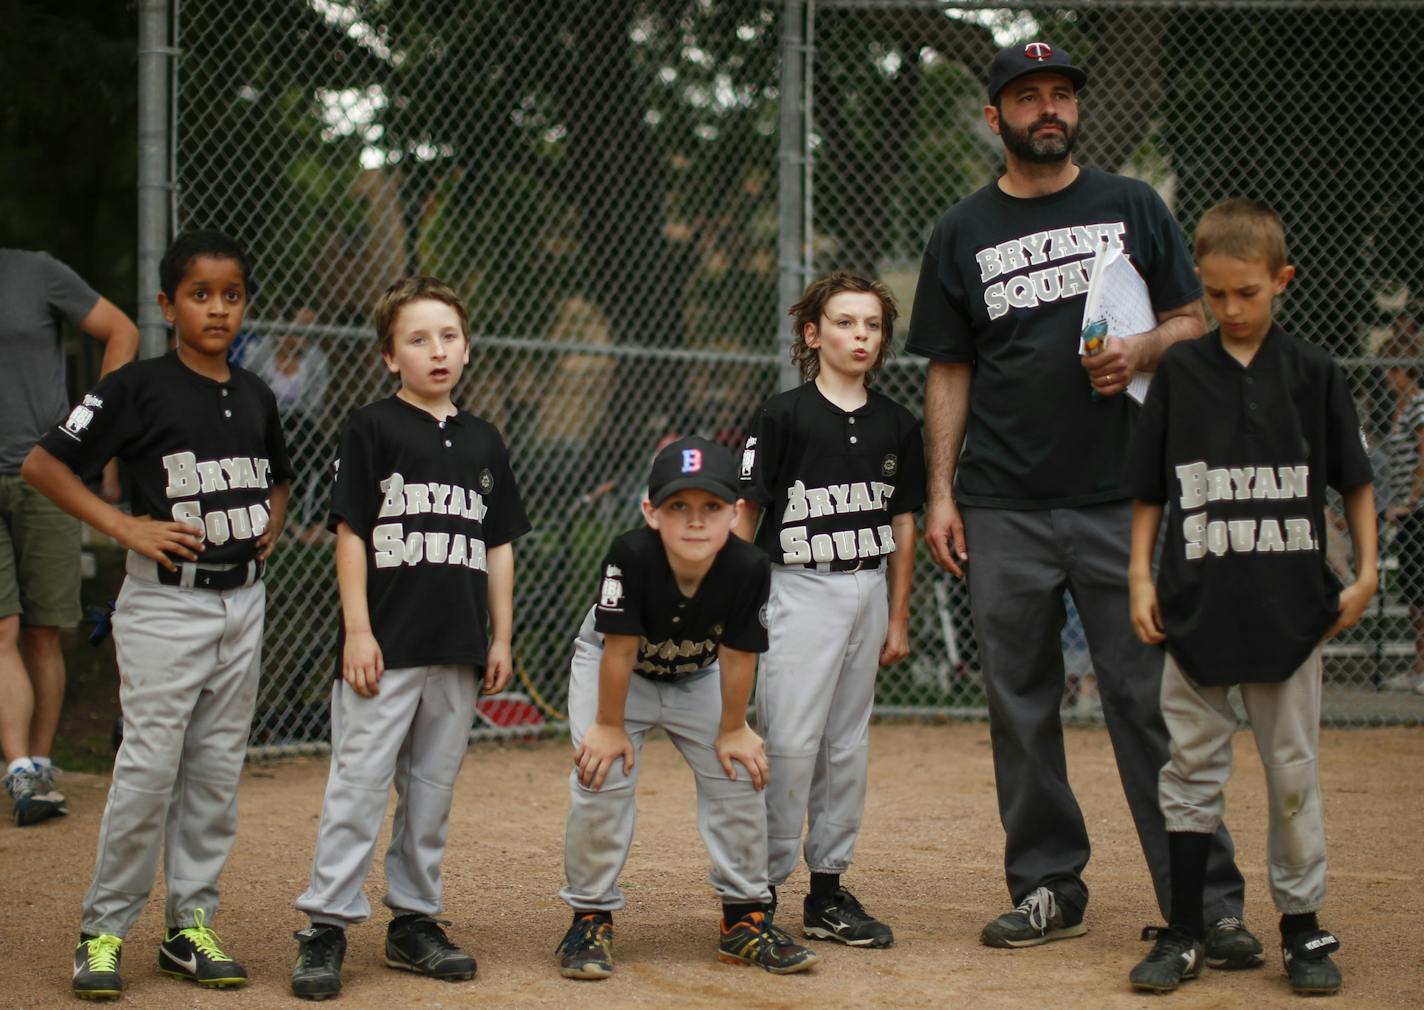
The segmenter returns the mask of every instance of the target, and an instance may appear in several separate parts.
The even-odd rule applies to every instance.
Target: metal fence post
[[[780,388],[787,389],[800,383],[800,374],[789,359],[789,348],[794,336],[788,317],[789,310],[799,299],[804,287],[806,254],[803,245],[804,128],[803,61],[805,54],[805,0],[785,0],[782,17],[780,94],[778,263],[779,273],[778,319],[776,323],[778,359],[781,363],[778,375]]]
[[[141,0],[139,5],[138,58],[138,169],[137,173],[138,239],[137,299],[142,358],[162,354],[166,345],[165,326],[154,297],[159,288],[158,265],[166,244],[170,212],[168,84],[168,58],[174,53],[168,38],[169,0]]]

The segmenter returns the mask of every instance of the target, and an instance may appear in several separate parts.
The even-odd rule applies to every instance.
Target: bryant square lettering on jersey
[[[203,533],[209,543],[219,547],[232,539],[245,540],[261,536],[269,524],[271,500],[204,513],[195,496],[232,490],[269,488],[270,461],[266,458],[236,457],[199,461],[194,453],[185,451],[161,457],[167,480],[165,491],[167,498],[191,499],[174,502],[171,512],[172,519]]]
[[[1241,553],[1300,552],[1318,550],[1318,544],[1310,517],[1289,517],[1280,522],[1276,518],[1209,519],[1203,510],[1184,515],[1182,527],[1186,560],[1199,560],[1209,553],[1219,557],[1228,552]],[[1309,498],[1309,465],[1210,468],[1204,461],[1176,466],[1175,471],[1181,487],[1180,508],[1184,511],[1204,508],[1208,503],[1220,501],[1280,500]]]
[[[885,510],[895,490],[895,486],[879,481],[850,483],[809,488],[799,479],[788,488],[779,539],[783,557],[781,563],[788,565],[873,558],[894,553],[895,547],[892,527],[885,525],[811,534],[805,525],[787,526],[805,519],[862,512]]]
[[[640,643],[640,654],[634,665],[635,672],[657,679],[692,673],[707,668],[716,657],[718,645],[711,638],[695,642],[690,640],[653,642],[642,639]]]
[[[486,548],[482,539],[461,533],[411,531],[407,534],[402,523],[381,523],[372,529],[371,540],[376,568],[385,568],[423,563],[459,565],[482,571],[487,570]],[[377,519],[426,514],[458,517],[480,523],[488,511],[479,492],[453,484],[427,483],[408,483],[398,471],[379,483],[384,496]]]
[[[1120,221],[1040,231],[981,249],[974,254],[981,273],[980,281],[986,283],[998,277],[1037,267],[1041,268],[1025,275],[1008,278],[987,286],[984,291],[984,301],[990,320],[998,319],[1012,308],[1033,308],[1040,304],[1087,293],[1088,287],[1088,257],[1094,255],[1101,244],[1110,243],[1126,252],[1123,240],[1125,225]],[[1069,258],[1075,261],[1057,266],[1045,266]]]

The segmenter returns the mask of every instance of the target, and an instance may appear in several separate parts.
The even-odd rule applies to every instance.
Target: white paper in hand
[[[1090,267],[1090,276],[1083,317],[1083,330],[1096,321],[1106,322],[1108,335],[1127,339],[1156,328],[1158,324],[1146,284],[1118,246],[1106,241],[1100,247]],[[1125,391],[1140,403],[1144,400],[1151,380],[1151,373],[1137,372]],[[1087,352],[1080,339],[1080,355]]]

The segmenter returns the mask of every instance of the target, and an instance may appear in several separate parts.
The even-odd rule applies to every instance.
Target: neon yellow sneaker
[[[248,977],[244,968],[221,950],[218,935],[206,926],[204,912],[200,909],[194,911],[194,926],[168,932],[159,950],[158,965],[160,971],[175,978],[194,981],[201,986],[211,988],[239,987],[246,984]]]
[[[122,938],[109,934],[102,934],[94,937],[83,937],[75,949],[72,988],[75,995],[81,999],[99,1000],[120,998],[123,986],[118,970],[121,953]]]

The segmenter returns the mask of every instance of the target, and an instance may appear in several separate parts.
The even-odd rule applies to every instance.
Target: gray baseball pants
[[[343,680],[337,680],[332,693],[332,746],[330,768],[308,889],[296,900],[296,908],[317,924],[344,926],[369,919],[371,907],[364,890],[393,783],[398,797],[385,864],[387,890],[382,902],[396,915],[439,913],[443,891],[441,869],[456,778],[467,751],[480,683],[470,664],[386,669],[379,682],[379,694],[369,698],[360,696]]]
[[[198,909],[211,924],[220,902],[217,881],[233,845],[237,824],[237,791],[257,692],[266,594],[263,582],[225,591],[169,586],[156,582],[154,563],[131,553],[113,621],[125,731],[100,828],[93,881],[82,902],[82,932],[125,936],[141,912],[153,887],[161,845],[167,889],[166,925],[171,929],[191,926]]]
[[[771,773],[766,791],[770,883],[780,886],[795,869],[802,847],[802,827],[806,827],[804,849],[807,866],[813,872],[839,874],[848,870],[863,817],[868,771],[868,730],[880,653],[888,630],[888,601],[884,569],[835,573],[774,565],[767,617],[770,647],[758,666],[757,714],[766,742]]]
[[[1269,799],[1268,872],[1273,901],[1284,915],[1319,912],[1326,895],[1326,840],[1317,764],[1322,674],[1321,652],[1319,648],[1284,682],[1240,684],[1240,693],[1264,767]],[[1160,800],[1168,831],[1207,833],[1218,829],[1225,809],[1224,787],[1232,768],[1232,739],[1238,724],[1228,700],[1229,687],[1197,685],[1169,655],[1165,662],[1161,695],[1162,712],[1170,735],[1170,759],[1160,772]]]
[[[566,824],[565,853],[566,884],[559,896],[575,909],[614,910],[624,907],[624,894],[618,882],[629,853],[636,820],[635,794],[644,740],[650,728],[661,727],[692,769],[696,783],[698,828],[712,862],[710,882],[723,903],[767,903],[771,897],[767,881],[766,808],[762,794],[753,787],[749,773],[739,766],[736,780],[728,779],[715,752],[722,705],[718,664],[676,682],[657,682],[633,673],[625,706],[624,727],[638,756],[632,773],[625,773],[622,760],[616,761],[598,792],[580,785],[576,769],[569,774],[570,807]],[[603,636],[594,629],[594,613],[590,611],[575,641],[569,692],[569,719],[574,745],[578,746],[596,718]]]
[[[1162,650],[1140,643],[1131,626],[1126,575],[1130,551],[1131,502],[1123,501],[1079,508],[1032,510],[961,507],[971,561],[968,572],[971,607],[988,702],[999,811],[1005,834],[1005,870],[1010,897],[1016,904],[1039,886],[1049,886],[1063,904],[1081,912],[1089,900],[1082,874],[1091,852],[1083,816],[1068,781],[1060,709],[1065,683],[1060,637],[1064,620],[1063,591],[1069,590],[1083,622],[1119,774],[1164,920],[1170,921],[1170,874],[1166,831],[1158,798],[1158,776],[1168,757],[1168,739],[1160,708]],[[1224,825],[1217,828],[1208,861],[1204,909],[1206,921],[1241,915],[1245,887]]]

